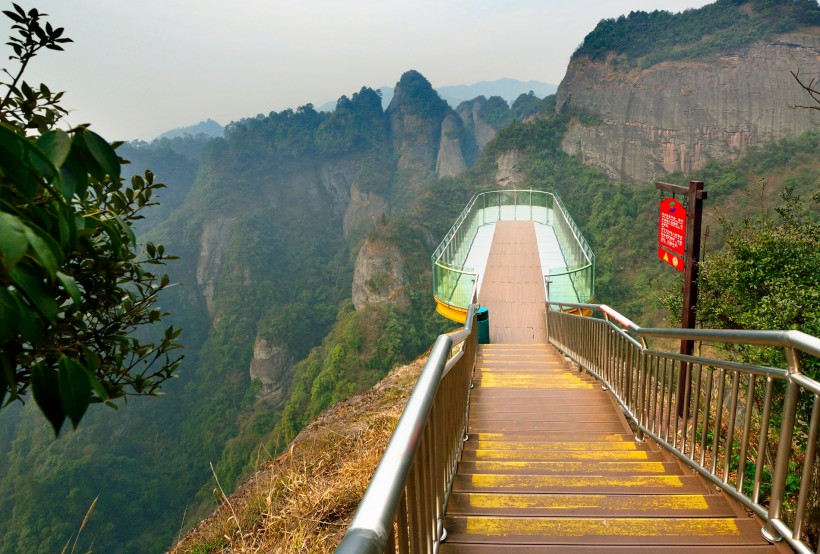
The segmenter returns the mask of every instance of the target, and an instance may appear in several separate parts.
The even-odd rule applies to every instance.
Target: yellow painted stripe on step
[[[662,462],[586,462],[582,461],[562,462],[548,462],[533,460],[528,461],[479,461],[475,463],[476,470],[484,472],[507,471],[518,470],[547,471],[566,474],[580,472],[590,474],[597,474],[613,472],[648,473],[662,474],[667,471]]]
[[[555,495],[470,493],[469,498],[469,506],[477,508],[500,508],[560,510],[573,510],[587,508],[615,511],[628,510],[652,511],[657,510],[709,510],[709,505],[704,495],[573,495],[565,494]]]
[[[530,356],[526,356],[527,360],[512,360],[509,358],[522,358],[525,356],[514,356],[499,358],[494,357],[496,356],[483,356],[480,361],[484,362],[480,365],[477,364],[479,369],[484,366],[504,364],[533,364],[554,365],[559,366],[566,365],[565,362],[557,360],[533,360]]]
[[[600,536],[660,537],[687,536],[740,536],[740,531],[734,520],[729,518],[714,519],[702,518],[651,519],[643,518],[594,519],[586,518],[511,518],[489,517],[468,517],[466,528],[467,534],[498,536],[520,535],[529,536],[556,536],[567,537]]]
[[[594,442],[634,442],[630,436],[625,436],[622,434],[613,433],[611,434],[607,434],[595,435]],[[491,441],[502,440],[506,437],[512,436],[513,435],[502,433],[489,433],[482,432],[478,433],[472,434],[469,437],[473,437],[480,441]]]
[[[487,344],[482,344],[479,348],[490,350],[502,349],[507,348],[511,346],[522,346],[530,348],[534,348],[539,346],[543,348],[547,348],[548,344],[544,342],[534,342],[530,344],[523,342],[506,342],[503,344],[495,344],[491,343]]]
[[[482,372],[480,379],[480,386],[484,388],[569,388],[590,389],[594,388],[592,384],[571,375],[548,375],[500,374]]]
[[[498,441],[485,441],[479,440],[477,450],[517,450],[540,451],[564,451],[568,450],[577,451],[618,450],[637,450],[638,446],[635,442],[607,442],[602,445],[594,441],[578,442],[534,442]]]
[[[593,461],[610,460],[616,457],[620,460],[645,460],[649,458],[649,453],[645,451],[620,451],[602,450],[595,451],[563,451],[559,452],[543,451],[516,451],[514,455],[517,459],[546,460],[572,461],[577,460],[588,460]],[[476,458],[484,460],[503,459],[509,458],[511,454],[510,451],[498,450],[476,450],[475,453]]]
[[[477,488],[489,489],[507,487],[535,488],[548,487],[564,487],[579,488],[596,486],[629,488],[630,489],[639,488],[668,487],[675,488],[684,487],[680,476],[674,475],[614,477],[598,476],[573,476],[569,478],[563,475],[559,476],[545,475],[508,475],[486,474],[472,474],[470,483]]]

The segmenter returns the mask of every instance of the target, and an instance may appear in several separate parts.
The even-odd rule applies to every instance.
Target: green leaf
[[[73,250],[77,240],[75,218],[74,212],[67,205],[61,204],[57,207],[57,220],[60,238],[60,245],[64,252]]]
[[[63,356],[59,362],[58,377],[59,393],[64,411],[71,421],[75,429],[87,409],[91,399],[91,383],[83,366],[73,359]]]
[[[61,167],[65,161],[71,149],[71,138],[65,131],[59,130],[53,130],[47,132],[37,139],[36,144],[48,158],[55,167]]]
[[[56,254],[59,253],[59,258],[62,258],[62,253],[57,243],[49,236],[43,232],[30,226],[25,226],[25,234],[34,254],[35,258],[39,263],[48,273],[50,278],[53,279],[58,269],[60,260]]]
[[[59,386],[59,382],[57,373],[43,363],[39,363],[32,368],[31,377],[32,392],[36,402],[54,429],[55,435],[58,435],[66,416],[60,397]]]
[[[134,233],[131,227],[116,213],[112,212],[114,218],[129,239],[131,245],[134,246],[136,245],[136,238]]]
[[[0,256],[2,256],[2,262],[8,272],[21,260],[28,248],[28,241],[26,237],[26,226],[17,216],[4,212],[0,212]]]
[[[108,142],[94,132],[86,129],[83,133],[83,136],[86,146],[94,159],[105,172],[108,175],[114,180],[120,179],[120,166],[118,158],[114,150]]]
[[[44,322],[37,311],[21,302],[19,298],[15,296],[20,308],[20,316],[18,324],[19,331],[24,338],[34,344],[39,343],[43,336],[45,328]]]
[[[56,276],[62,285],[68,293],[76,305],[80,305],[82,302],[82,297],[81,292],[74,278],[59,271],[57,271]]]
[[[72,198],[75,193],[81,200],[84,199],[88,184],[88,175],[83,169],[77,158],[79,157],[76,153],[72,152],[67,158],[60,168],[61,176],[56,185],[61,194],[66,198]]]
[[[120,234],[114,226],[114,225],[109,222],[100,222],[100,225],[109,238],[110,242],[110,246],[112,250],[112,254],[116,257],[120,257],[122,242]]]
[[[18,265],[13,270],[9,272],[14,284],[23,292],[37,309],[48,321],[52,321],[56,319],[58,311],[58,307],[56,302],[42,282],[40,278],[35,275],[27,268]]]
[[[32,174],[37,174],[30,164],[27,151],[31,145],[27,140],[5,126],[0,126],[0,165],[5,176],[14,183],[19,193],[28,200],[33,199],[37,191],[38,181]]]
[[[6,287],[0,288],[0,344],[16,336],[19,331],[19,327],[18,323],[20,315],[20,307],[15,297]]]
[[[25,19],[14,12],[13,12],[9,10],[3,10],[3,13],[8,17],[17,23],[24,23]]]

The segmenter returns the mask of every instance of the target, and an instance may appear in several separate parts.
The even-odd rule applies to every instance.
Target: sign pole
[[[687,194],[688,200],[684,262],[683,310],[681,328],[686,329],[694,329],[696,322],[696,309],[698,294],[698,281],[702,222],[703,202],[707,197],[703,182],[691,180],[688,187],[664,183],[656,183],[656,188],[667,192]],[[689,370],[689,364],[681,361],[681,367],[677,395],[678,416],[683,417]],[[692,355],[694,350],[694,340],[681,340],[680,353],[684,355]]]
[[[698,283],[701,237],[703,202],[707,195],[704,189],[704,183],[699,181],[690,181],[688,193],[688,213],[685,260],[683,299],[683,310],[681,328],[686,329],[694,329],[696,322],[696,309],[698,294]],[[684,384],[688,382],[689,364],[682,362],[678,390],[678,415],[682,417],[685,398],[686,388]],[[694,340],[681,340],[680,354],[692,355],[694,350]]]

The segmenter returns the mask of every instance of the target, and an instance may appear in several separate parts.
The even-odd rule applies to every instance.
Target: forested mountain
[[[598,298],[642,322],[660,320],[659,282],[674,288],[676,280],[654,258],[656,194],[646,175],[677,181],[702,177],[710,191],[708,208],[755,205],[744,194],[761,177],[769,178],[769,196],[789,184],[805,196],[820,187],[817,126],[808,111],[791,111],[793,119],[811,122],[807,130],[794,123],[788,136],[760,134],[759,145],[744,143],[739,160],[703,155],[697,164],[658,165],[652,149],[660,137],[673,137],[689,118],[665,119],[667,112],[657,94],[659,81],[634,89],[629,105],[652,105],[639,121],[586,94],[622,90],[633,76],[662,68],[671,77],[713,55],[731,65],[738,48],[752,48],[762,34],[724,54],[697,51],[697,60],[666,58],[643,67],[647,52],[624,50],[611,38],[640,20],[640,33],[649,36],[678,21],[663,14],[632,14],[623,21],[603,22],[575,56],[557,97],[520,96],[511,107],[501,97],[477,98],[452,109],[417,71],[404,74],[386,111],[377,92],[366,88],[340,99],[332,113],[317,112],[311,105],[230,123],[221,138],[186,137],[123,145],[119,151],[135,174],[149,167],[169,186],[162,194],[160,207],[140,225],[140,240],[157,239],[181,259],[167,269],[180,284],[161,300],[176,324],[185,328],[186,357],[178,380],[165,387],[165,398],[132,401],[113,414],[105,408],[89,412],[79,429],[56,440],[42,417],[30,405],[0,411],[0,469],[0,552],[59,552],[78,528],[95,497],[100,496],[77,548],[102,552],[160,552],[216,505],[212,470],[228,493],[260,462],[277,454],[305,424],[341,398],[369,386],[396,364],[416,357],[448,323],[432,313],[429,254],[473,193],[482,189],[519,186],[557,190],[598,254]],[[625,167],[652,168],[651,173],[631,174],[613,165],[604,145],[631,144],[632,138],[616,133],[633,125],[653,146],[624,153]],[[781,115],[801,91],[789,80],[761,92],[754,105]],[[806,2],[718,1],[718,8],[756,15],[766,6],[796,5],[795,13]],[[743,121],[746,96],[726,93],[713,102]],[[793,26],[776,31],[817,37],[799,16]],[[734,136],[717,122],[706,135]],[[721,239],[713,218],[712,247]],[[681,90],[669,89],[668,102]]]
[[[165,132],[159,135],[156,140],[181,138],[190,137],[196,137],[200,135],[211,138],[216,137],[221,137],[224,132],[224,127],[210,118],[206,120],[190,126],[173,129]]]
[[[6,493],[0,499],[0,552],[57,552],[78,529],[95,496],[100,498],[78,544],[104,552],[146,552],[166,549],[181,526],[185,529],[213,507],[210,462],[228,491],[255,465],[260,443],[272,453],[307,420],[350,392],[369,386],[396,363],[416,356],[444,325],[428,308],[426,256],[403,262],[390,240],[365,240],[393,214],[404,213],[424,185],[439,176],[455,174],[474,162],[479,148],[513,116],[506,102],[480,98],[465,105],[464,119],[439,98],[424,77],[411,70],[396,85],[396,94],[386,112],[376,91],[365,88],[339,100],[333,113],[317,113],[310,105],[232,123],[226,127],[224,137],[211,139],[200,135],[125,144],[118,153],[132,162],[125,170],[137,175],[150,167],[169,186],[160,193],[160,205],[137,226],[142,240],[157,239],[181,259],[168,268],[181,285],[160,302],[185,331],[186,358],[179,379],[164,388],[164,399],[131,401],[114,415],[105,408],[89,412],[78,430],[56,439],[33,406],[7,408],[0,416],[0,437],[9,447],[0,452],[0,484]],[[316,350],[331,329],[332,352]],[[522,97],[528,110],[538,110],[538,99]],[[487,103],[497,107],[485,121],[481,107]],[[284,425],[278,425],[286,402],[291,407]]]
[[[785,138],[793,138],[820,125],[820,111],[792,109],[803,102],[803,93],[790,72],[817,76],[820,47],[820,8],[815,0],[721,0],[703,7],[678,14],[634,12],[620,18],[601,21],[574,54],[557,93],[557,110],[573,118],[563,139],[562,149],[607,172],[611,178],[641,184],[672,171],[692,172],[701,168],[711,159],[728,163],[746,154],[750,147]]]

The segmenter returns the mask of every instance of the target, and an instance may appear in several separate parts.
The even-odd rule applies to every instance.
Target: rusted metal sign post
[[[661,204],[661,217],[659,225],[659,257],[674,267],[684,272],[683,308],[681,328],[695,329],[696,317],[695,312],[698,294],[698,279],[701,237],[703,201],[708,197],[702,181],[691,181],[688,186],[657,182],[656,189],[676,194],[687,194],[687,210],[683,211],[686,216],[684,228],[680,230],[680,219],[675,213],[679,204],[676,200],[667,198]],[[689,364],[682,361],[678,390],[677,409],[679,417],[683,415]],[[681,340],[680,353],[686,355],[692,355],[694,348],[694,342],[690,340]],[[685,245],[679,245],[679,234],[685,233]],[[677,254],[683,254],[683,267],[678,267],[680,261]],[[664,217],[665,209],[668,215]]]

